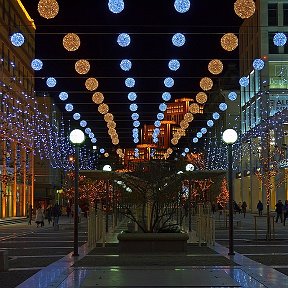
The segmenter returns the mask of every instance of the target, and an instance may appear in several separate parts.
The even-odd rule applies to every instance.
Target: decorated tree
[[[220,193],[216,198],[216,202],[224,208],[225,208],[229,200],[229,192],[227,184],[227,181],[225,177],[224,177],[221,184],[221,188]]]

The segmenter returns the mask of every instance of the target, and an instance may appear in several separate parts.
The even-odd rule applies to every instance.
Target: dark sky
[[[121,146],[133,146],[131,113],[129,109],[130,101],[126,98],[129,92],[136,92],[138,96],[139,110],[141,124],[155,122],[159,103],[162,103],[161,94],[165,91],[171,92],[173,100],[182,97],[195,97],[196,93],[200,91],[199,80],[205,76],[213,78],[206,67],[211,59],[217,58],[223,60],[224,72],[229,62],[237,62],[238,50],[231,53],[224,51],[220,45],[220,39],[223,34],[229,32],[237,33],[242,20],[234,13],[232,1],[191,0],[191,6],[189,12],[181,14],[174,9],[174,0],[125,0],[125,10],[118,14],[111,13],[108,8],[108,0],[58,1],[60,7],[59,14],[53,19],[48,20],[40,17],[37,8],[38,1],[32,0],[21,0],[34,20],[37,27],[36,42],[36,57],[42,59],[44,63],[43,70],[36,72],[36,91],[41,92],[49,92],[55,99],[64,114],[64,120],[70,120],[72,127],[79,124],[71,117],[75,111],[81,113],[82,117],[95,134],[98,146],[112,146],[103,117],[97,110],[97,105],[92,102],[91,97],[93,93],[86,90],[84,84],[87,77],[96,77],[100,83],[97,90],[104,93],[105,100],[115,118]],[[74,52],[67,52],[62,45],[62,41],[64,34],[73,32],[78,34],[81,40],[80,49]],[[88,59],[91,65],[91,69],[87,75],[81,76],[75,72],[74,64],[77,59]],[[123,32],[129,33],[131,37],[131,44],[124,48],[119,46],[116,41],[118,34]],[[171,37],[178,32],[183,33],[186,38],[185,46],[179,47],[172,46]],[[178,59],[181,64],[180,70],[173,72],[168,69],[168,59]],[[130,59],[132,63],[132,69],[127,72],[121,70],[119,66],[120,61],[125,58]],[[57,78],[57,86],[53,88],[47,88],[44,79],[50,76]],[[136,81],[135,88],[127,88],[124,84],[125,77],[134,77]],[[166,88],[163,83],[164,77],[173,77],[175,81],[173,88]],[[67,91],[70,99],[63,103],[57,98],[60,91]],[[73,112],[65,112],[64,105],[71,101],[74,105]],[[198,125],[196,120],[193,125]]]

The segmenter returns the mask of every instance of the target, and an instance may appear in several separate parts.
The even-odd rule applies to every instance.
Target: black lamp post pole
[[[233,175],[232,158],[232,144],[228,144],[228,176],[229,196],[229,251],[228,255],[235,255],[234,250],[234,241],[233,237],[234,230],[233,232],[234,227],[233,222],[233,182],[232,184],[233,179]]]
[[[79,146],[77,145],[75,145],[75,185],[74,204],[74,251],[73,256],[79,256],[78,249],[78,207],[79,189],[79,182],[78,184],[79,178]]]

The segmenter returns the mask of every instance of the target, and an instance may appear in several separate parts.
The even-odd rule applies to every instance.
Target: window
[[[268,4],[268,26],[278,26],[278,16],[277,5],[279,4],[275,3],[270,3],[272,4]]]
[[[284,26],[288,26],[288,4],[283,3],[283,24]]]

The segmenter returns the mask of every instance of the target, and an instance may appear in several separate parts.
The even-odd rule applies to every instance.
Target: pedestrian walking
[[[257,208],[259,216],[262,216],[263,214],[263,204],[259,199],[258,205],[257,203]]]
[[[285,226],[286,219],[288,216],[288,200],[285,200],[285,202],[283,208],[283,214],[284,218],[283,221],[283,226]]]
[[[53,208],[51,204],[50,203],[46,209],[46,213],[48,222],[49,225],[52,221]]]
[[[245,219],[246,213],[247,205],[246,201],[243,201],[242,206],[241,204],[242,212]]]
[[[35,224],[36,222],[37,226],[38,228],[40,224],[42,228],[43,225],[44,227],[44,214],[43,210],[41,206],[40,205],[36,211]]]
[[[60,207],[58,203],[54,203],[56,204],[53,207],[53,213],[52,211],[53,219],[53,226],[57,226],[59,221],[60,211]]]
[[[32,220],[33,210],[32,204],[30,204],[28,210],[28,225],[32,225],[32,222],[31,224]]]
[[[281,200],[278,200],[277,204],[275,205],[276,209],[275,212],[276,210],[276,221],[275,221],[277,224],[279,217],[282,224],[283,221],[283,217],[282,215],[283,209],[283,204]]]

